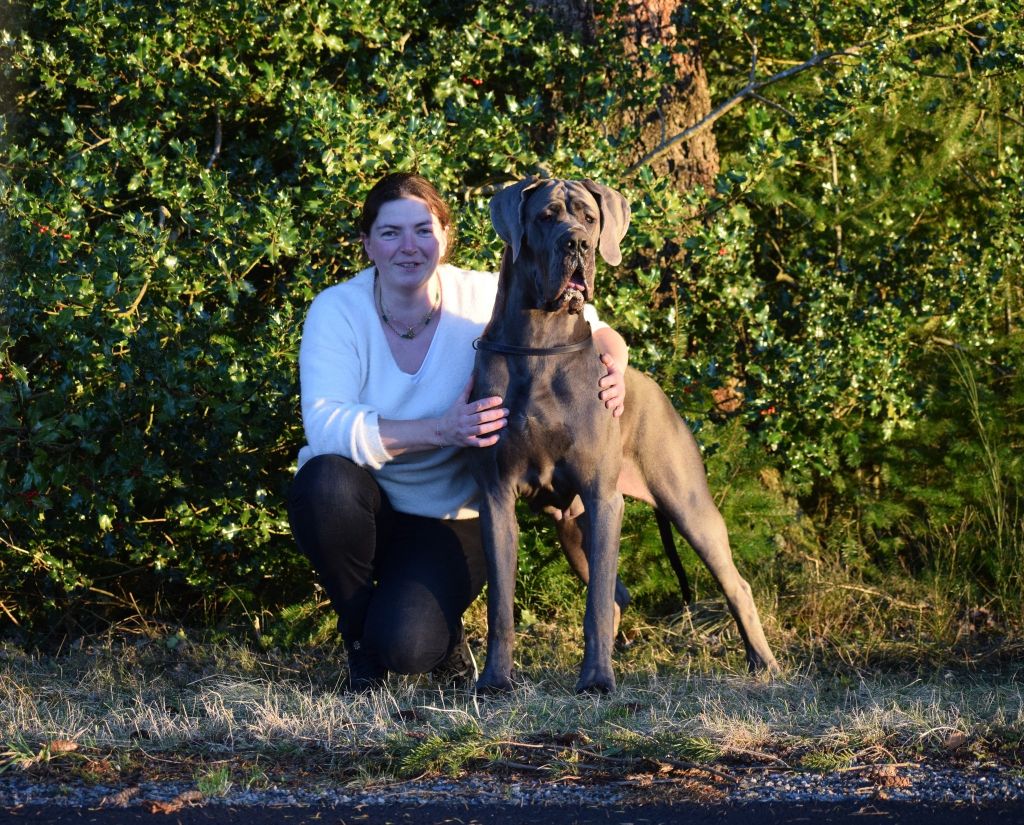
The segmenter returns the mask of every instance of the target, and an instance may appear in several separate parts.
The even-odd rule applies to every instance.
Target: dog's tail
[[[671,522],[660,510],[655,509],[655,516],[664,549],[680,586],[684,604],[690,604],[692,600],[692,594],[687,575],[684,569],[675,544]]]

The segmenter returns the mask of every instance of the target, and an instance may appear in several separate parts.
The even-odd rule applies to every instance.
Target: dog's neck
[[[589,325],[582,313],[571,314],[564,308],[552,310],[537,307],[536,302],[516,285],[521,282],[513,276],[511,271],[514,266],[507,246],[502,261],[498,288],[492,318],[485,331],[485,337],[490,340],[521,347],[550,348],[577,341],[589,334]]]

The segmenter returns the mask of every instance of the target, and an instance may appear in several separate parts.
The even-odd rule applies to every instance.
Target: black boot
[[[348,654],[348,667],[349,673],[345,685],[345,689],[352,692],[364,692],[376,687],[382,686],[386,682],[387,671],[377,659],[373,652],[365,649],[358,640],[350,644],[346,642],[346,647]]]
[[[431,671],[431,677],[434,683],[440,686],[448,686],[472,690],[479,676],[476,662],[467,638],[464,623],[461,628],[459,641],[454,647],[445,660]]]

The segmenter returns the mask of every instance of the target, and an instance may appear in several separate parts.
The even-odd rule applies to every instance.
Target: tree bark
[[[594,45],[600,26],[621,25],[626,32],[624,46],[628,54],[635,54],[637,71],[645,74],[649,69],[641,62],[648,46],[661,43],[671,55],[672,77],[660,91],[658,103],[652,111],[631,110],[624,113],[620,122],[612,125],[613,130],[635,128],[639,138],[629,151],[628,163],[632,164],[660,146],[665,140],[683,131],[710,113],[711,107],[707,78],[696,39],[680,29],[673,18],[682,0],[634,0],[616,10],[616,18],[596,18],[592,0],[532,0],[532,7],[547,14],[565,31],[578,34],[585,45]],[[710,188],[719,170],[719,156],[713,132],[708,130],[674,146],[650,163],[657,174],[670,177],[679,190],[686,191],[699,184]]]

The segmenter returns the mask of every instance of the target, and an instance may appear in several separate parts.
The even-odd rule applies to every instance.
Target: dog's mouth
[[[584,304],[590,295],[585,273],[585,262],[578,258],[567,262],[566,270],[567,275],[560,288],[558,295],[553,303],[556,309],[565,308],[569,314],[577,314],[582,312]]]

